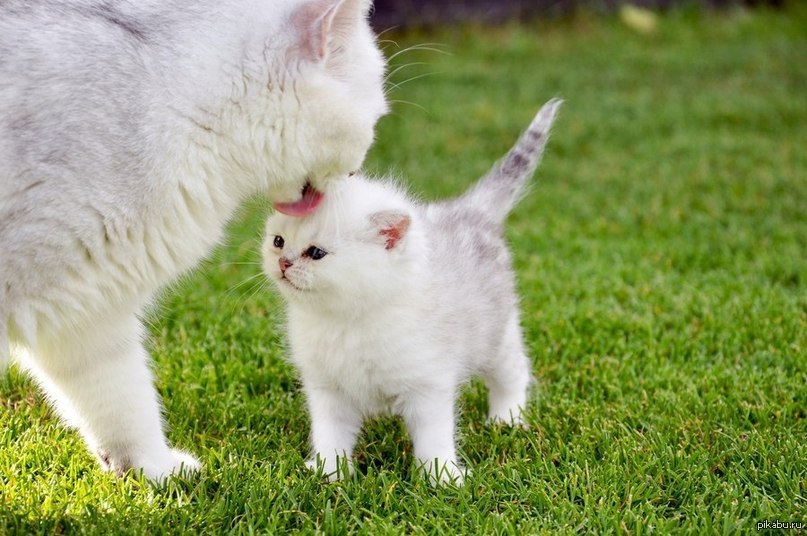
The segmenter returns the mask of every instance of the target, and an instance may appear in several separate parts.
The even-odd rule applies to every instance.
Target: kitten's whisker
[[[229,297],[237,290],[247,284],[253,282],[257,278],[263,276],[263,272],[259,272],[243,280],[232,287],[225,292],[225,297]]]
[[[235,301],[231,310],[231,314],[235,314],[236,310],[239,310],[239,315],[242,311],[246,303],[254,294],[256,289],[258,289],[263,285],[263,281],[257,281],[252,284],[243,294],[239,295]]]
[[[218,263],[218,266],[224,267],[233,266],[261,266],[261,262],[255,261],[234,261],[232,262],[224,262]]]
[[[261,272],[259,272],[252,275],[241,281],[229,289],[228,288],[228,292],[235,290],[248,283],[254,280],[254,279],[263,275]]]
[[[247,298],[243,302],[240,309],[238,314],[239,316],[242,314],[245,307],[247,303],[251,301],[258,293],[262,291],[266,288],[267,281],[268,280],[264,279],[259,282],[253,292],[251,292]]]

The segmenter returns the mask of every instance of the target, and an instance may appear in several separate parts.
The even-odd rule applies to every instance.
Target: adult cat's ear
[[[292,22],[299,40],[299,49],[302,56],[306,59],[313,61],[325,61],[330,53],[353,34],[358,26],[366,20],[371,4],[369,0],[310,0],[296,9],[292,15]]]
[[[404,238],[410,226],[411,220],[410,216],[404,212],[396,211],[382,211],[373,214],[369,217],[374,234],[375,240],[384,245],[385,249],[390,250],[394,249],[399,242]]]

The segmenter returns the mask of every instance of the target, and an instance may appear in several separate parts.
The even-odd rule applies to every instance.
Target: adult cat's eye
[[[314,246],[310,246],[305,252],[304,254],[314,260],[319,260],[326,256],[328,252]]]
[[[284,244],[284,240],[282,236],[276,235],[274,239],[273,243],[276,248],[283,248]]]

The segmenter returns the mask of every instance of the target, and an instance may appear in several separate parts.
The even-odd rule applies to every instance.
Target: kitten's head
[[[327,192],[332,182],[359,168],[373,140],[375,123],[388,109],[383,87],[385,63],[367,19],[372,0],[299,0],[285,18],[274,46],[281,56],[274,69],[278,83],[269,85],[269,91],[275,93],[273,101],[282,107],[284,123],[280,125],[280,166],[276,166],[277,176],[270,178],[269,195],[278,210],[293,215],[302,216],[313,211],[320,199],[317,192]]]
[[[414,205],[400,189],[393,185],[355,176],[336,183],[319,210],[310,216],[299,218],[278,213],[268,218],[263,247],[263,268],[267,277],[274,282],[285,299],[289,302],[338,313],[353,314],[392,300],[403,293],[419,268],[421,241]]]

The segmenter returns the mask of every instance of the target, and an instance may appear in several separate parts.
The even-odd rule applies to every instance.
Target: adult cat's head
[[[387,182],[371,181],[356,175],[334,185],[318,211],[304,218],[276,214],[268,218],[263,247],[263,270],[288,302],[337,313],[351,314],[375,308],[380,304],[394,301],[413,283],[419,269],[423,268],[422,241],[415,206],[400,189]]]
[[[265,2],[263,17],[272,17],[277,25],[277,13],[283,4],[289,6],[269,40],[257,37],[247,45],[247,63],[244,67],[246,99],[251,99],[251,91],[268,91],[268,99],[261,98],[250,102],[272,108],[268,115],[259,108],[252,113],[253,119],[249,134],[259,146],[253,148],[277,159],[269,166],[268,195],[279,210],[292,215],[304,215],[314,210],[320,199],[319,192],[327,192],[331,181],[359,168],[373,140],[375,123],[388,110],[383,87],[385,62],[367,20],[371,0],[292,0],[284,3]],[[264,72],[264,65],[268,61],[269,73]]]

